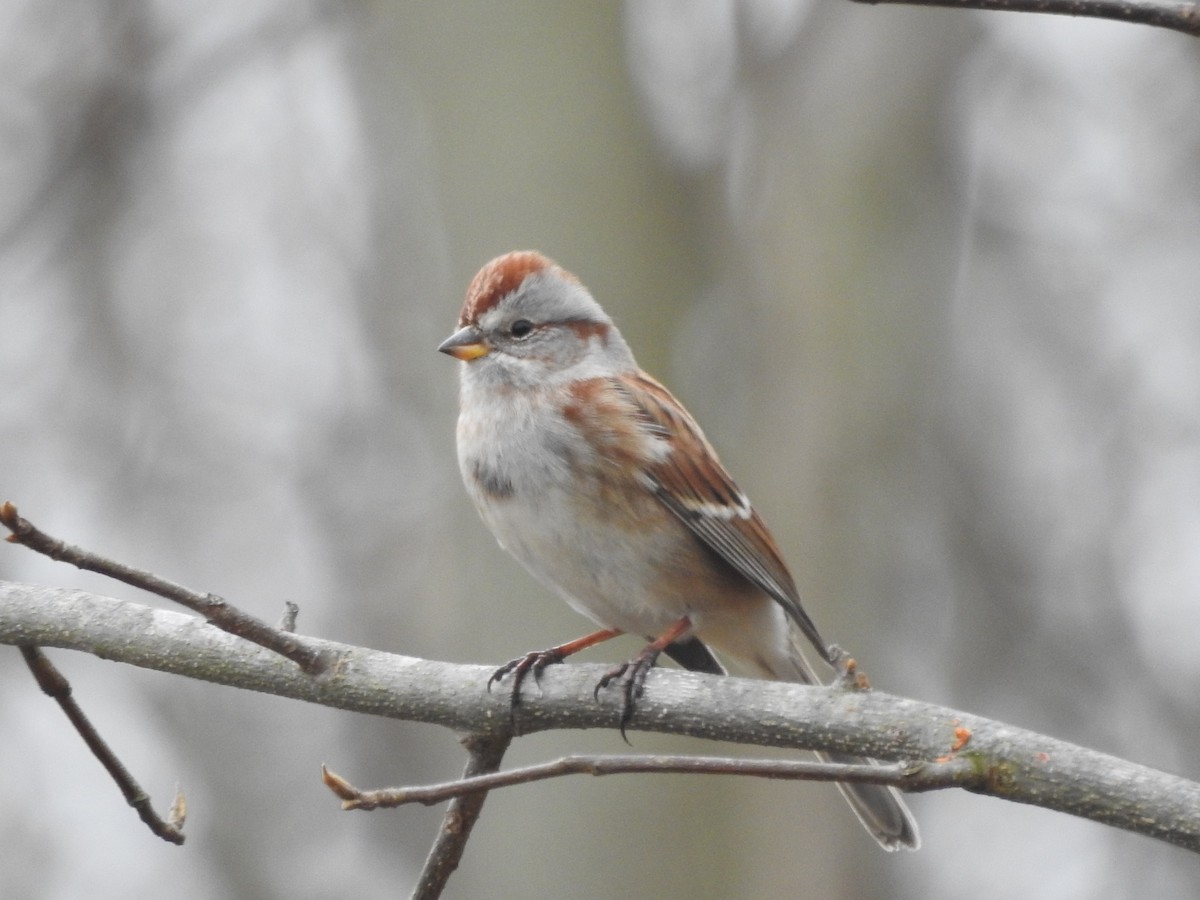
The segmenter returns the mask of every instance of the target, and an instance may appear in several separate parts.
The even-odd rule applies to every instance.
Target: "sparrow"
[[[761,516],[729,475],[695,420],[664,386],[640,369],[620,331],[578,279],[535,250],[502,255],[483,266],[469,285],[455,331],[437,349],[461,361],[457,456],[466,490],[498,544],[599,629],[574,641],[516,658],[497,669],[487,687],[512,674],[512,705],[518,704],[523,679],[583,649],[626,633],[645,636],[649,642],[637,656],[605,674],[595,693],[617,681],[624,693],[621,732],[631,720],[648,671],[663,652],[690,671],[725,674],[718,657],[730,657],[761,678],[806,684],[821,683],[800,650],[800,634],[812,644],[821,660],[836,668],[834,654],[803,607],[793,578]],[[874,785],[838,785],[865,828],[887,850],[919,847],[917,823],[894,788]],[[844,754],[822,754],[823,758],[845,763],[870,762]]]

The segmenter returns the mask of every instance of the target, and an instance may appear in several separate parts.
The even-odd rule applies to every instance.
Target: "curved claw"
[[[638,655],[629,661],[612,669],[601,678],[594,689],[594,697],[598,700],[599,691],[618,679],[623,687],[622,713],[619,726],[622,739],[629,743],[626,730],[634,715],[637,701],[642,695],[645,679],[661,653],[674,642],[685,636],[692,628],[690,617],[683,616],[657,638],[646,645]]]
[[[498,682],[515,667],[516,661],[509,661],[509,662],[497,668],[490,676],[486,684],[486,689],[490,694],[493,684]]]
[[[626,662],[608,671],[596,684],[593,691],[593,697],[598,703],[599,699],[599,692],[603,689],[607,688],[612,681],[623,676],[631,664],[630,662]]]
[[[546,650],[532,651],[505,663],[494,671],[487,682],[487,689],[490,693],[492,685],[500,681],[511,672],[513,675],[510,707],[516,707],[521,702],[521,688],[528,674],[533,673],[536,684],[540,684],[541,673],[547,666],[563,662],[564,656],[560,648],[553,648]]]
[[[626,730],[633,718],[636,708],[637,700],[642,696],[645,679],[655,663],[659,652],[643,652],[639,656],[610,670],[597,683],[594,689],[594,697],[598,702],[600,690],[606,688],[615,680],[619,683],[622,693],[622,709],[619,729],[622,739],[630,745]]]

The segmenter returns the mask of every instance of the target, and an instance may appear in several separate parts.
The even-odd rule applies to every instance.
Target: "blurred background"
[[[687,403],[775,531],[821,631],[860,658],[877,687],[989,716],[1200,779],[1200,239],[1200,42],[1173,33],[1083,20],[789,0],[640,0],[582,3],[4,2],[0,4],[0,330],[5,360],[0,405],[0,494],[49,532],[231,600],[272,621],[292,599],[304,632],[426,658],[492,663],[581,634],[588,626],[497,549],[468,504],[454,463],[456,364],[437,353],[474,271],[498,252],[536,246],[579,275],[617,320],[643,363]],[[407,895],[441,817],[441,808],[344,815],[318,779],[322,761],[364,787],[450,779],[464,760],[448,731],[355,716],[52,652],[95,722],[164,810],[178,783],[189,796],[188,844],[179,849],[152,838],[12,651],[0,656],[0,897],[379,898]],[[628,776],[548,782],[493,794],[447,897],[871,898],[1168,897],[1194,894],[1200,862],[1183,850],[1044,811],[949,791],[912,799],[926,842],[920,854],[881,854],[828,786]],[[0,576],[159,602],[12,547],[0,550]],[[546,734],[517,741],[507,764],[624,749],[615,732]],[[727,748],[635,734],[637,751],[720,752]],[[625,659],[636,642],[595,650],[592,660]]]

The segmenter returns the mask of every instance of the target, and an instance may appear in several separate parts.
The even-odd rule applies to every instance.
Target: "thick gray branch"
[[[887,760],[921,761],[942,758],[966,738],[956,755],[973,763],[958,783],[968,790],[1061,811],[1155,837],[1195,851],[1200,850],[1200,784],[992,720],[878,692],[802,686],[655,669],[629,730],[657,731],[750,744],[840,751]],[[490,667],[440,663],[307,638],[313,646],[337,656],[330,672],[307,676],[295,664],[206,624],[203,619],[76,591],[0,582],[0,642],[72,649],[137,666],[354,711],[440,725],[462,732],[503,735],[510,727],[507,693],[485,691]],[[602,693],[598,704],[591,694],[604,666],[564,665],[546,670],[540,694],[532,688],[518,711],[517,729],[524,732],[563,728],[616,728],[619,721],[620,703]]]

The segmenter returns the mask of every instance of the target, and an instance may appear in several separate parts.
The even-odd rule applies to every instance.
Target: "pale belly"
[[[556,428],[538,417],[533,403],[514,403],[501,414],[499,404],[489,404],[474,422],[459,421],[458,439],[459,461],[469,495],[500,545],[577,611],[600,626],[646,637],[657,637],[687,615],[696,635],[719,652],[745,661],[760,674],[775,675],[790,670],[789,626],[782,608],[701,543],[649,489],[630,481],[614,480],[605,460],[590,468],[578,464],[590,454],[572,430]]]
[[[690,535],[677,534],[675,522],[667,523],[671,536],[665,540],[593,519],[581,526],[578,512],[570,501],[551,490],[530,504],[514,499],[486,502],[479,510],[499,542],[539,580],[557,592],[572,608],[602,626],[642,635],[657,635],[683,616],[695,612],[698,598],[689,600],[662,589],[662,572],[687,564],[679,552],[680,539],[691,541]]]

